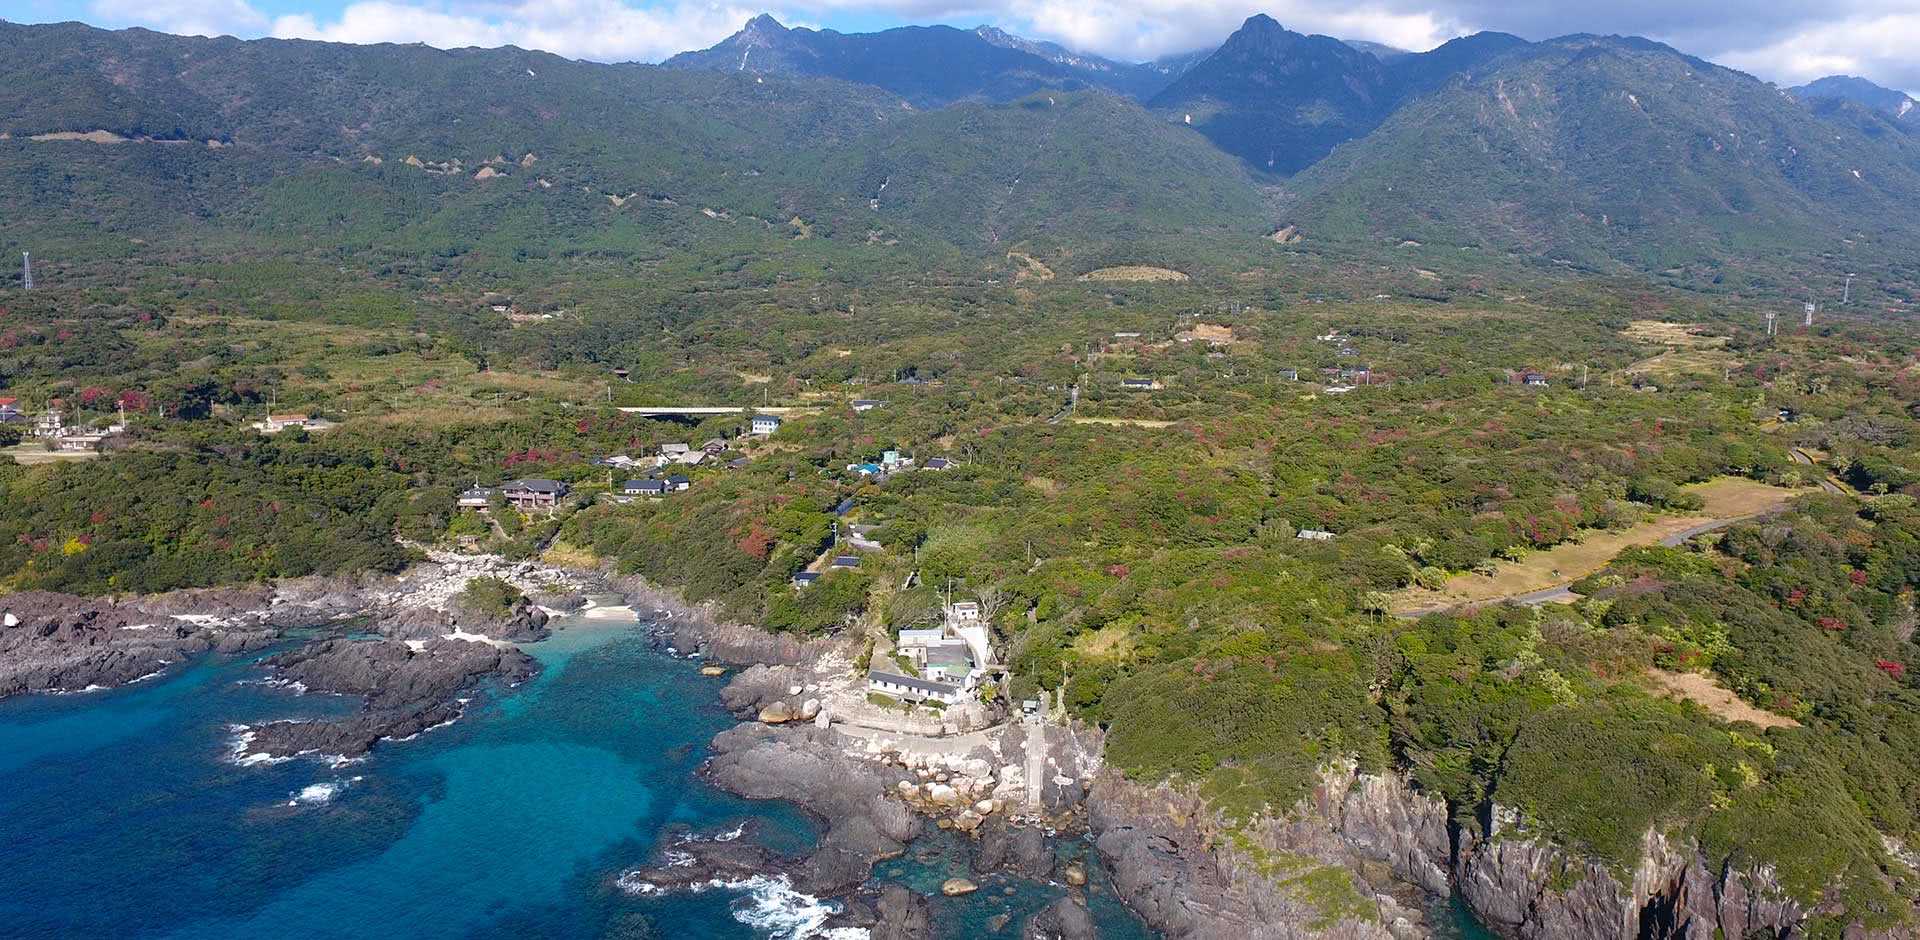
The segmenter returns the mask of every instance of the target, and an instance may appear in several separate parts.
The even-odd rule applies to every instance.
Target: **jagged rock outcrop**
[[[787,799],[825,822],[828,829],[811,856],[789,869],[798,890],[822,896],[841,894],[869,878],[875,861],[899,855],[920,830],[920,822],[906,805],[887,795],[907,777],[902,771],[841,754],[831,730],[806,726],[777,728],[759,724],[743,724],[720,734],[713,742],[713,754],[704,771],[710,780],[727,791],[753,799]]]
[[[260,648],[273,641],[273,630],[256,625],[228,624],[209,617],[177,618],[172,611],[192,609],[192,603],[227,611],[232,606],[207,593],[190,600],[161,596],[128,603],[42,591],[27,591],[0,597],[0,698],[31,692],[73,691],[122,685],[159,672],[190,657],[217,650],[234,653]]]
[[[1097,928],[1083,898],[1075,893],[1057,899],[1028,920],[1022,931],[1022,940],[1094,940],[1098,935]]]
[[[889,885],[882,890],[875,904],[876,918],[870,929],[869,940],[929,940],[933,935],[930,906],[927,899],[900,885]]]
[[[513,685],[532,677],[539,667],[520,650],[483,643],[441,639],[422,641],[327,639],[266,659],[263,663],[279,681],[316,692],[362,696],[363,710],[352,716],[328,720],[268,722],[246,729],[245,754],[281,758],[305,754],[320,754],[350,758],[364,754],[381,738],[404,738],[457,717],[461,712],[460,694],[489,679]]]

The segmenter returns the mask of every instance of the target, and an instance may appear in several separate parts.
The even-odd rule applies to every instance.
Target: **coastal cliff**
[[[1347,763],[1324,769],[1316,788],[1286,816],[1232,825],[1194,794],[1166,785],[1142,786],[1109,769],[1096,780],[1089,802],[1091,830],[1125,900],[1171,940],[1347,940],[1413,940],[1433,933],[1421,914],[1422,898],[1456,892],[1485,925],[1503,936],[1528,940],[1676,940],[1680,938],[1805,937],[1815,917],[1844,924],[1846,913],[1830,903],[1811,910],[1791,898],[1772,869],[1710,859],[1694,845],[1649,832],[1634,870],[1622,874],[1529,834],[1522,819],[1507,809],[1492,807],[1485,836],[1475,836],[1455,826],[1445,803],[1417,791],[1403,777],[1360,773]],[[1911,940],[1913,929],[1873,931],[1854,925],[1843,928],[1847,940]]]

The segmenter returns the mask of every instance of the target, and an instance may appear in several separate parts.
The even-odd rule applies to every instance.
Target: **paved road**
[[[1815,461],[1801,448],[1790,448],[1789,453],[1795,463],[1807,466],[1815,466]],[[1824,491],[1834,494],[1841,494],[1845,492],[1842,488],[1835,484],[1822,473],[1818,480],[1819,485]]]

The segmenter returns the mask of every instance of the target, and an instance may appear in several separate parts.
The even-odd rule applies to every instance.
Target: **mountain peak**
[[[1829,100],[1848,101],[1885,114],[1898,120],[1910,122],[1920,121],[1920,104],[1904,92],[1881,86],[1867,79],[1853,76],[1834,75],[1821,78],[1807,84],[1788,90],[1797,98],[1804,101]]]
[[[743,35],[749,36],[772,35],[782,35],[788,32],[787,28],[769,13],[763,13],[754,17],[747,22],[741,31]]]
[[[1245,19],[1239,31],[1251,31],[1274,30],[1285,32],[1286,28],[1266,13],[1257,13]]]

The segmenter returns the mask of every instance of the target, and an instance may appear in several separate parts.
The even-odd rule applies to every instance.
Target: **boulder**
[[[947,880],[942,884],[941,889],[942,894],[948,897],[955,897],[971,894],[978,890],[978,885],[974,882],[965,878],[955,877]]]

